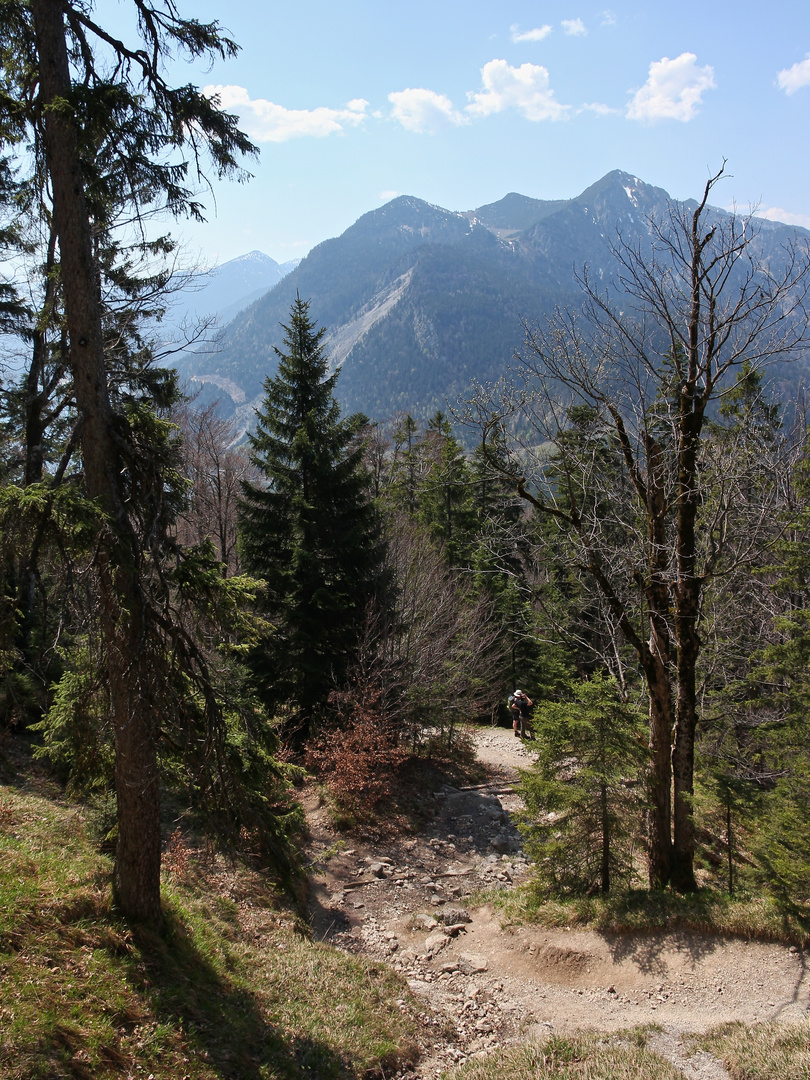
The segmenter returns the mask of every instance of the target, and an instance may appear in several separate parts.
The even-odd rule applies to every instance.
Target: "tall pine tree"
[[[68,0],[8,0],[0,6],[0,152],[12,155],[27,196],[43,205],[34,217],[53,225],[48,261],[57,268],[65,312],[59,328],[66,344],[66,371],[71,377],[81,451],[82,494],[98,519],[93,554],[95,612],[101,629],[103,675],[109,695],[109,716],[114,734],[117,829],[114,891],[124,915],[160,926],[160,777],[158,749],[166,704],[164,678],[153,658],[181,633],[164,601],[168,593],[153,557],[153,547],[166,519],[162,497],[170,462],[170,438],[146,405],[117,399],[110,371],[99,257],[117,219],[130,222],[134,229],[155,211],[202,218],[202,209],[195,192],[207,158],[218,174],[244,176],[238,162],[255,149],[218,101],[185,82],[176,87],[165,73],[167,56],[232,58],[238,49],[217,24],[182,18],[173,2],[141,0],[129,5],[133,25],[121,41],[93,19],[93,4]],[[43,417],[31,401],[29,441]],[[16,217],[15,207],[0,206],[0,216]],[[145,532],[145,514],[159,514]],[[28,457],[36,473],[35,454]]]
[[[253,461],[265,479],[261,484],[244,483],[240,514],[240,540],[247,567],[267,582],[267,616],[275,628],[253,660],[266,696],[275,705],[288,705],[294,741],[301,747],[311,733],[332,688],[343,680],[369,603],[379,582],[384,549],[380,521],[370,495],[359,431],[367,421],[362,413],[343,419],[334,395],[338,372],[328,374],[329,362],[322,345],[325,328],[317,329],[309,314],[309,303],[296,297],[285,329],[284,350],[275,349],[279,359],[278,375],[265,381],[265,402],[258,415],[256,435],[250,436]]]

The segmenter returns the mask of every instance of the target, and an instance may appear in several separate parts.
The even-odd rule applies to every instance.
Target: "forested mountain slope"
[[[523,321],[540,321],[558,305],[578,308],[582,299],[576,276],[586,265],[592,278],[606,285],[616,279],[619,268],[611,247],[617,244],[645,248],[650,244],[650,219],[662,220],[670,200],[666,192],[625,173],[614,170],[574,199],[542,201],[511,193],[498,202],[465,213],[451,212],[406,195],[364,215],[339,237],[322,242],[289,275],[224,328],[215,349],[185,357],[179,366],[183,378],[209,384],[205,394],[220,398],[224,413],[237,412],[244,425],[250,424],[264,378],[276,372],[274,348],[282,340],[281,326],[297,293],[311,302],[312,315],[329,330],[326,345],[333,363],[343,367],[338,393],[344,408],[382,418],[404,409],[422,419],[469,390],[472,380],[489,381],[501,375],[524,337]],[[756,246],[765,262],[779,262],[784,243],[798,230],[762,220]]]

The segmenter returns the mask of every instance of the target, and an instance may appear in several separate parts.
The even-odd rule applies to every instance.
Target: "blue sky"
[[[178,65],[175,76],[215,91],[262,149],[249,184],[216,183],[207,225],[176,229],[210,265],[258,248],[281,262],[304,255],[314,244],[342,232],[363,213],[399,194],[411,194],[450,209],[465,210],[496,200],[512,190],[537,198],[572,197],[613,168],[621,168],[680,197],[695,196],[726,157],[729,176],[715,192],[715,203],[747,209],[757,203],[764,215],[810,227],[810,7],[805,3],[595,3],[565,3],[345,0],[298,0],[296,4],[242,0],[179,0],[183,13],[219,21],[243,48],[237,59],[212,66]],[[97,18],[119,19],[125,0],[98,0]]]

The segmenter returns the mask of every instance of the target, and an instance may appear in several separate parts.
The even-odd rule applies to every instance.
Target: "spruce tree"
[[[424,479],[419,494],[419,517],[431,536],[441,544],[448,565],[456,567],[469,566],[478,522],[473,497],[471,471],[462,446],[453,434],[450,423],[440,410],[429,421],[421,448],[426,464]]]
[[[570,684],[567,702],[546,702],[536,709],[532,724],[536,734],[534,767],[522,774],[522,793],[527,807],[521,825],[527,848],[537,865],[536,881],[556,894],[608,891],[619,880],[631,880],[633,869],[633,851],[640,839],[641,807],[635,784],[648,758],[643,738],[645,719],[638,707],[624,701],[614,678],[598,674],[590,679]]]
[[[99,518],[92,563],[110,720],[114,734],[117,835],[113,887],[124,915],[160,926],[160,775],[158,751],[166,705],[165,682],[153,656],[181,637],[151,550],[167,519],[161,500],[170,463],[169,442],[147,406],[118,398],[111,379],[98,256],[115,223],[108,210],[137,229],[154,211],[201,218],[202,208],[195,193],[207,159],[219,175],[244,175],[238,163],[255,148],[217,101],[186,82],[176,87],[165,73],[167,57],[183,53],[192,58],[234,57],[238,49],[217,24],[182,18],[173,2],[139,0],[128,7],[137,25],[126,31],[127,45],[93,20],[93,5],[69,0],[9,0],[0,5],[0,97],[6,110],[0,124],[0,152],[16,156],[31,199],[45,201],[39,218],[53,223],[53,266],[57,261],[65,315],[62,325],[80,439],[82,493]],[[154,529],[144,532],[145,512],[158,512]]]
[[[344,419],[334,395],[338,372],[328,373],[329,362],[322,345],[325,328],[317,329],[309,314],[309,303],[296,296],[285,331],[284,350],[278,350],[278,375],[265,381],[265,398],[251,442],[253,461],[265,479],[261,484],[244,483],[240,514],[240,542],[247,567],[267,582],[267,617],[275,628],[254,656],[254,668],[267,698],[275,705],[287,705],[295,744],[303,746],[332,689],[343,680],[369,604],[378,584],[384,551],[378,514],[370,496],[359,431],[367,421],[361,413]]]

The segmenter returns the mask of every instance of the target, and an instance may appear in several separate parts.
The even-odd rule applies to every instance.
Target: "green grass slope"
[[[259,875],[175,843],[165,862],[164,904],[168,930],[161,936],[130,928],[116,917],[109,904],[110,860],[94,849],[83,813],[40,787],[0,785],[0,1078],[30,1078],[136,1076],[183,1080],[356,1077],[381,1074],[414,1055],[418,1011],[400,978],[386,968],[355,959],[309,939]]]

